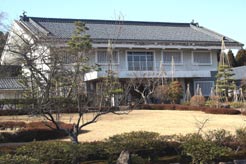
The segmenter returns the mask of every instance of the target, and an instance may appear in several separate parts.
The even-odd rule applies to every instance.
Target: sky
[[[5,19],[4,24],[10,25],[13,20],[18,20],[20,15],[25,11],[27,16],[42,17],[90,19],[98,19],[117,20],[120,15],[124,20],[141,21],[170,22],[190,23],[193,20],[199,23],[199,25],[210,29],[231,38],[244,44],[246,44],[246,14],[245,10],[246,6],[246,0],[0,0],[0,12],[5,12]]]

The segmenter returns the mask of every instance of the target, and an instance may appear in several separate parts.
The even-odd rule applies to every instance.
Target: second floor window
[[[77,62],[76,61],[76,56],[75,55],[68,52],[65,52],[62,59],[63,64],[69,64]]]
[[[110,58],[109,53],[105,50],[100,50],[98,51],[97,52],[97,63],[100,64],[108,64],[110,62]],[[118,56],[118,51],[113,51],[113,55],[111,61],[114,65],[115,64],[119,63]]]
[[[163,63],[166,64],[171,64],[172,60],[173,57],[173,59],[175,64],[182,64],[183,62],[181,51],[163,51]]]
[[[199,51],[195,52],[193,52],[193,64],[204,65],[208,65],[212,64],[212,61],[211,54],[212,53],[208,52],[203,51],[205,52]]]
[[[154,57],[153,52],[137,51],[128,51],[127,53],[128,69],[130,71],[152,71],[153,69]]]
[[[77,56],[77,54],[75,52],[69,51],[69,49],[61,47],[62,48],[56,49],[50,49],[50,51],[51,57],[50,55],[51,60],[58,60],[58,63],[61,64],[71,64],[77,62],[76,58]]]

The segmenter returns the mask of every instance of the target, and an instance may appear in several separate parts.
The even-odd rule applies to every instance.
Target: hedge
[[[236,153],[233,147],[231,152],[231,147],[227,145],[222,145],[218,144],[218,141],[225,141],[232,142],[237,141],[239,145],[243,145],[245,141],[240,139],[246,133],[246,129],[241,129],[242,136],[234,135],[227,133],[216,132],[207,134],[203,136],[196,134],[188,134],[184,136],[172,137],[172,141],[168,140],[166,136],[161,136],[157,133],[153,132],[145,132],[145,131],[125,133],[113,136],[103,141],[97,142],[87,142],[76,145],[69,142],[53,141],[48,141],[40,142],[40,141],[28,143],[23,146],[16,147],[15,150],[9,149],[2,151],[0,146],[0,160],[9,163],[12,157],[17,160],[18,159],[24,163],[31,161],[50,164],[55,162],[60,163],[79,163],[87,161],[91,163],[95,163],[99,161],[103,161],[106,163],[114,163],[122,150],[128,149],[133,157],[131,162],[134,163],[137,161],[145,161],[148,163],[190,163],[192,159],[191,154],[201,157],[204,161],[208,155],[212,157],[211,160],[228,161],[235,159],[241,159],[245,158],[245,147],[240,147]],[[199,151],[199,147],[203,147],[203,152]],[[225,149],[222,153],[220,148]],[[170,162],[170,157],[173,159]]]
[[[139,104],[138,106],[137,104],[135,108],[140,109],[144,109],[159,110],[175,110],[175,105],[173,104]]]
[[[67,136],[68,134],[64,131],[62,130],[52,129],[47,126],[42,122],[33,122],[29,123],[19,122],[14,123],[6,122],[2,122],[1,125],[2,129],[11,128],[15,129],[16,127],[21,128],[14,133],[8,132],[4,132],[0,133],[0,143],[13,142],[27,142],[35,140],[47,140],[52,139],[63,138]],[[62,128],[67,129],[71,129],[72,127],[72,125],[70,124],[66,124],[62,122],[60,124]],[[51,123],[46,123],[50,126],[54,128],[56,127]]]
[[[242,113],[238,110],[225,108],[207,108],[203,111],[206,113],[215,114],[224,114],[235,115],[240,114]]]
[[[35,114],[36,110],[32,109],[27,109],[29,110],[23,109],[6,109],[8,110],[4,109],[6,110],[0,110],[0,116],[4,116],[21,115],[29,115],[29,114],[31,115]],[[55,109],[53,107],[54,110],[50,112],[55,113],[78,113],[78,109],[77,107],[73,107],[71,108],[67,108]],[[111,111],[118,111],[119,109],[119,107],[88,107],[88,112],[93,111],[97,111],[101,110],[102,111],[106,111],[110,110]]]
[[[202,111],[206,113],[215,114],[226,114],[233,115],[240,114],[242,113],[238,110],[229,108],[213,108],[202,106],[204,107],[192,106],[187,105],[173,104],[141,104],[136,107],[138,109],[142,109],[159,110],[179,110],[196,111]]]
[[[39,99],[26,98],[24,99],[0,99],[0,107],[2,107],[7,106],[5,107],[8,111],[8,107],[7,109],[8,105],[10,109],[15,109],[13,110],[21,109],[28,110],[32,109],[37,106]],[[54,108],[58,107],[62,110],[65,109],[72,108],[76,107],[76,101],[72,99],[68,98],[58,97],[60,98],[50,98],[49,100],[49,104],[51,104],[51,106],[51,108]],[[52,105],[52,104],[56,104],[54,105]]]
[[[6,116],[21,115],[27,115],[31,113],[31,110],[21,109],[7,109],[1,110],[0,108],[0,116]]]

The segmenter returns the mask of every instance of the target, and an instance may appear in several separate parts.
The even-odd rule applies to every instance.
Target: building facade
[[[201,26],[197,23],[176,23],[154,22],[128,21],[97,20],[81,19],[40,18],[38,17],[28,17],[24,15],[19,20],[14,22],[13,29],[17,29],[22,32],[28,37],[32,38],[38,34],[50,39],[56,48],[63,48],[67,46],[67,42],[71,37],[75,28],[74,22],[79,21],[84,22],[88,29],[87,34],[91,37],[93,50],[90,53],[88,62],[92,64],[96,64],[100,66],[100,71],[87,72],[85,79],[88,85],[88,89],[92,91],[95,90],[97,81],[101,78],[106,76],[106,72],[109,66],[109,58],[107,54],[108,44],[110,42],[113,50],[111,63],[111,68],[117,75],[122,82],[127,82],[127,79],[136,78],[136,74],[143,75],[147,78],[154,77],[158,78],[163,71],[166,78],[174,78],[179,80],[185,88],[188,83],[192,93],[199,84],[204,96],[208,96],[212,87],[215,83],[215,79],[218,63],[218,58],[221,47],[221,40],[223,39],[228,49],[239,49],[243,47],[243,44],[223,35]],[[1,64],[13,64],[14,59],[16,59],[14,54],[11,54],[5,49],[1,58]],[[8,42],[14,42],[10,34]],[[69,65],[69,59],[66,60]]]

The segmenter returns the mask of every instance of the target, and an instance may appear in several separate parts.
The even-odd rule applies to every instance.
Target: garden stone
[[[117,163],[115,164],[129,164],[129,152],[127,150],[123,150],[120,155],[118,159],[117,158]]]

